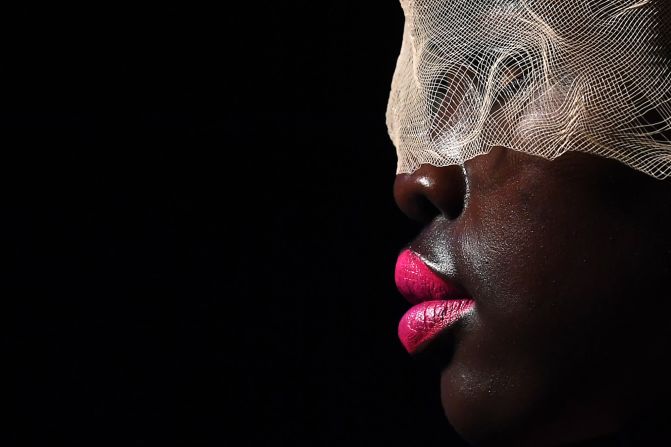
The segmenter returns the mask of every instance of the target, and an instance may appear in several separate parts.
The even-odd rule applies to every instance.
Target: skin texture
[[[572,151],[552,161],[499,147],[460,166],[436,167],[425,165],[412,174],[397,175],[393,193],[400,208],[410,217],[425,223],[424,229],[409,245],[438,273],[464,287],[476,302],[475,312],[422,354],[438,359],[442,373],[440,383],[443,407],[450,423],[464,439],[475,445],[558,446],[588,441],[603,436],[620,435],[659,416],[670,391],[666,358],[669,346],[671,235],[671,182],[655,180],[616,161]],[[650,437],[655,428],[640,429]]]

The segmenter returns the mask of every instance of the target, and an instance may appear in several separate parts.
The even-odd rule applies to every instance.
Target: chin
[[[546,447],[563,445],[589,436],[584,433],[575,433],[568,435],[569,430],[563,431],[561,426],[553,427],[547,421],[563,419],[558,413],[563,406],[547,392],[548,385],[527,375],[521,380],[518,372],[507,374],[502,370],[494,372],[484,369],[480,370],[459,362],[457,357],[441,374],[441,401],[447,420],[460,437],[472,446],[523,446]]]
[[[492,373],[477,372],[462,365],[453,362],[441,374],[441,401],[447,420],[460,437],[472,446],[558,447],[616,435],[620,428],[616,417],[607,410],[590,404],[573,406],[564,401],[566,396],[555,396],[547,390],[554,388],[539,381],[529,380],[516,380],[502,372]]]
[[[471,445],[493,445],[494,440],[500,442],[504,435],[501,424],[501,417],[497,415],[500,399],[494,391],[496,378],[480,374],[454,360],[441,374],[441,399],[444,412],[450,424],[459,435]]]

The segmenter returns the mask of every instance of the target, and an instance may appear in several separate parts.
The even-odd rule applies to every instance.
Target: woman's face
[[[475,444],[558,445],[615,432],[638,411],[668,391],[666,362],[671,294],[667,293],[671,252],[669,229],[671,186],[612,160],[572,151],[553,161],[502,148],[494,148],[491,152],[466,162],[464,166],[436,167],[425,165],[412,174],[398,175],[393,189],[398,205],[407,214],[427,224],[408,248],[418,254],[435,273],[461,286],[475,302],[474,310],[418,354],[441,359],[441,401],[450,423],[467,440]]]

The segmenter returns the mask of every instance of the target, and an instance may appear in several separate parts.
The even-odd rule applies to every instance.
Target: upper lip
[[[395,272],[395,279],[398,290],[411,304],[418,304],[425,301],[436,300],[442,300],[465,299],[470,298],[466,292],[456,281],[443,277],[428,267],[426,263],[419,254],[411,250],[404,250],[400,254],[397,260]]]

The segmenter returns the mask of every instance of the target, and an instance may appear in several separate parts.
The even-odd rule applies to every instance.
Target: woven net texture
[[[671,175],[671,0],[401,0],[405,21],[403,41],[392,83],[387,112],[387,126],[398,155],[398,173],[410,173],[423,164],[438,166],[460,164],[497,146],[553,159],[568,151],[586,152],[618,160],[635,169],[662,180]]]

